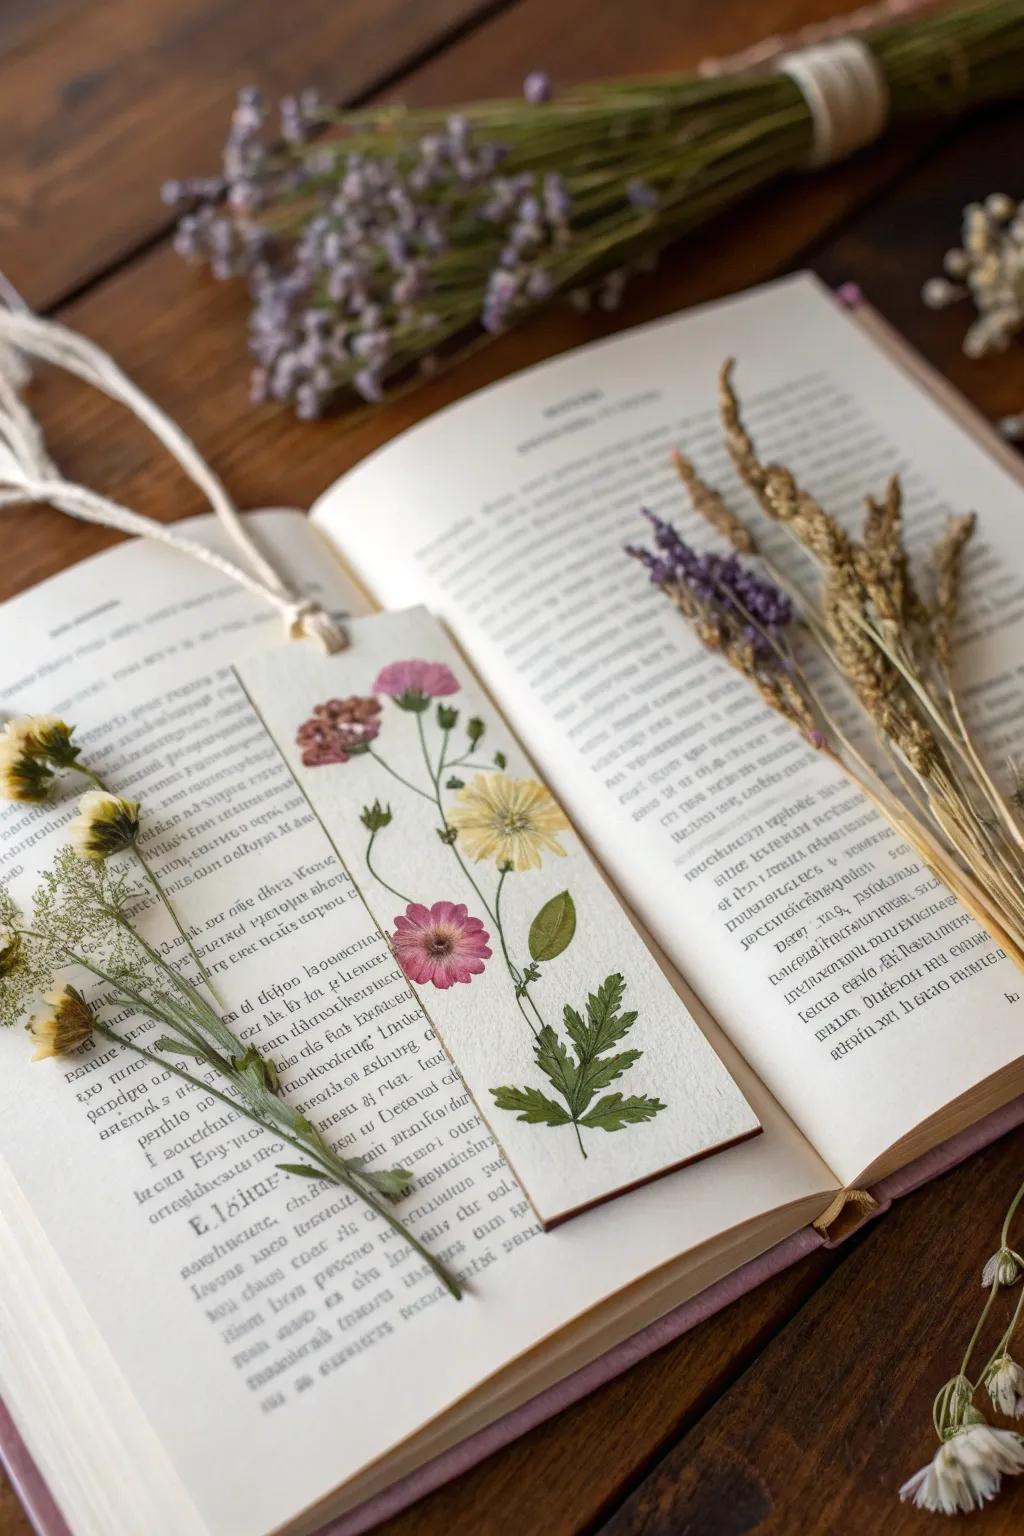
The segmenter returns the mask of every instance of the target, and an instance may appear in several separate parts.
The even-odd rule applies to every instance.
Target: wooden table
[[[918,291],[956,235],[961,206],[1020,174],[1024,108],[1002,109],[963,125],[940,125],[861,156],[855,163],[766,195],[680,251],[609,320],[558,313],[532,324],[356,430],[300,424],[281,410],[247,406],[244,295],[185,268],[170,250],[171,219],[156,195],[162,178],[214,169],[235,89],[253,81],[272,95],[310,83],[347,104],[395,96],[420,105],[516,91],[528,68],[545,67],[561,85],[601,74],[683,67],[839,10],[836,0],[628,0],[184,0],[5,0],[0,10],[0,265],[33,304],[97,339],[182,423],[246,505],[307,503],[344,469],[416,418],[507,371],[593,336],[809,264],[831,282],[850,279],[991,417],[1024,407],[1022,353],[979,364],[961,357],[962,315],[924,312]],[[1017,1133],[903,1203],[838,1252],[817,1254],[386,1526],[387,1536],[548,1536],[585,1531],[617,1536],[737,1536],[742,1533],[920,1532],[937,1524],[895,1502],[897,1485],[929,1455],[930,1397],[953,1366],[979,1297],[978,1274],[1024,1160],[1024,1133]],[[35,385],[33,401],[65,470],[146,513],[171,518],[201,510],[195,494],[110,403],[54,378]],[[107,536],[42,510],[7,519],[0,558],[0,599],[106,544]],[[1020,1530],[1024,1517],[1024,1478],[974,1523],[991,1536]],[[24,1536],[29,1529],[6,1483],[0,1486],[0,1536]]]

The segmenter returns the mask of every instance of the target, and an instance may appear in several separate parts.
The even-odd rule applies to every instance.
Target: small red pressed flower
[[[376,698],[353,696],[345,699],[332,699],[315,706],[312,717],[300,726],[296,734],[297,745],[302,749],[303,766],[312,767],[346,763],[352,755],[365,750],[379,733],[381,706]]]

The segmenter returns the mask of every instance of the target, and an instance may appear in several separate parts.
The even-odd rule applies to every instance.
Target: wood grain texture
[[[360,98],[501,0],[159,0],[42,0],[4,0],[0,16],[0,259],[7,275],[37,309],[47,307],[174,222],[158,195],[164,178],[216,173],[234,96],[240,86],[256,83],[271,97],[312,84],[338,103]]]
[[[254,78],[273,91],[316,82],[338,98],[364,94],[473,19],[478,22],[386,91],[419,104],[516,91],[527,68],[544,66],[561,85],[585,77],[683,66],[843,8],[841,0],[633,1],[626,7],[581,0],[288,0],[79,0],[5,0],[0,16],[5,92],[0,104],[0,261],[40,304],[82,287],[59,317],[97,339],[180,421],[245,505],[307,504],[341,472],[404,427],[492,379],[598,335],[747,285],[812,259],[828,280],[859,280],[870,298],[989,412],[1024,407],[1019,357],[969,365],[958,353],[964,318],[922,311],[917,292],[955,236],[961,202],[1000,183],[1021,146],[1024,112],[1005,111],[972,127],[921,133],[806,181],[768,193],[670,254],[656,278],[634,288],[614,317],[552,311],[371,420],[301,425],[281,409],[246,405],[245,295],[184,267],[163,242],[155,189],[163,175],[205,170],[216,160],[234,87]],[[945,1267],[950,1234],[965,1233],[956,1264],[974,1273],[979,1212],[996,1225],[1024,1148],[1020,1137],[908,1201],[867,1232],[852,1251],[815,1256],[385,1527],[386,1536],[441,1536],[450,1532],[550,1536],[608,1528],[618,1536],[736,1536],[747,1531],[818,1536],[928,1527],[893,1504],[892,1488],[927,1455],[927,1400],[976,1298]],[[66,471],[153,516],[171,518],[203,510],[197,497],[141,430],[104,398],[47,374],[33,386],[32,402]],[[0,599],[113,541],[107,534],[37,509],[3,516]],[[1021,1503],[1007,1500],[984,1518],[994,1536],[1020,1528]],[[9,1491],[0,1484],[0,1536],[28,1536]]]
[[[606,1514],[633,1481],[742,1374],[780,1327],[842,1261],[842,1252],[817,1252],[554,1419],[521,1438],[466,1475],[379,1528],[379,1536],[441,1536],[441,1532],[491,1536],[567,1536],[601,1527]]]
[[[929,1459],[936,1445],[931,1429],[931,1401],[945,1380],[955,1373],[981,1304],[980,1267],[997,1245],[1004,1211],[1024,1172],[1024,1132],[1019,1131],[895,1207],[864,1233],[855,1250],[768,1346],[748,1371],[628,1498],[602,1530],[602,1536],[787,1536],[791,1533],[877,1533],[899,1536],[969,1528],[983,1536],[1018,1536],[1024,1525],[1024,1479],[1008,1479],[1001,1497],[983,1515],[939,1520],[896,1501],[899,1485]]]
[[[864,208],[810,253],[813,266],[833,285],[852,278],[860,283],[867,298],[991,420],[1024,409],[1024,349],[1019,346],[1003,354],[975,361],[962,354],[962,339],[974,313],[969,303],[938,312],[925,308],[920,298],[922,284],[940,271],[943,251],[960,243],[961,208],[997,189],[1024,195],[1019,169],[1024,162],[1024,103],[988,111],[967,123],[901,180],[896,195]]]

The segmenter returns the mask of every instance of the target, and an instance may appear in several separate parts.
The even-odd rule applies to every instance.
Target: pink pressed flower
[[[403,708],[419,711],[425,708],[428,700],[458,692],[460,685],[450,669],[443,663],[420,660],[391,662],[381,670],[373,686],[373,691],[391,696]]]
[[[420,984],[429,982],[444,990],[456,983],[469,983],[473,975],[481,973],[492,952],[488,946],[489,935],[478,918],[468,916],[466,905],[440,901],[429,908],[417,902],[407,906],[405,915],[396,917],[391,943],[395,956],[406,975],[412,982]]]

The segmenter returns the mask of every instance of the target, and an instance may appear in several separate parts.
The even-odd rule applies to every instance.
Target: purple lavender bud
[[[448,242],[436,218],[429,214],[421,219],[418,230],[418,236],[423,246],[432,253],[437,253],[447,248]]]
[[[352,381],[355,388],[364,400],[370,403],[379,403],[383,398],[383,391],[380,378],[376,372],[369,368],[365,368],[356,373]]]
[[[470,133],[470,125],[467,117],[460,112],[449,115],[446,126],[448,137],[452,144],[460,149],[464,148],[468,141]]]
[[[298,99],[292,95],[287,95],[281,98],[279,106],[281,135],[285,142],[292,145],[301,144],[306,136],[306,128]]]
[[[269,397],[269,384],[267,368],[257,367],[250,373],[249,390],[250,402],[257,405],[265,403]]]
[[[170,179],[163,182],[160,189],[160,199],[167,206],[174,206],[187,199],[187,192],[184,182],[180,180]]]
[[[639,178],[634,178],[628,182],[626,188],[627,198],[632,207],[639,211],[651,212],[658,208],[659,200],[657,192],[645,181]]]
[[[366,197],[368,188],[365,175],[360,168],[351,164],[341,182],[340,189],[342,197],[348,202],[360,202]]]
[[[322,412],[324,402],[320,393],[310,381],[304,381],[296,388],[294,398],[296,414],[302,420],[310,421],[318,418]]]
[[[548,75],[542,71],[537,70],[529,72],[523,83],[523,95],[528,102],[535,105],[542,104],[550,100],[552,92],[550,79]]]
[[[619,307],[627,279],[624,271],[620,269],[608,273],[601,286],[598,296],[598,302],[601,308],[607,311],[613,311]]]
[[[562,223],[568,218],[571,208],[571,200],[563,179],[558,173],[550,172],[545,175],[543,190],[544,207],[548,219],[555,223]]]
[[[383,232],[380,239],[380,243],[392,266],[396,271],[400,270],[408,260],[408,248],[406,240],[401,233],[393,229],[388,229]]]
[[[542,268],[534,268],[528,275],[525,286],[525,292],[530,299],[540,302],[549,298],[554,289],[553,280],[548,272]]]

